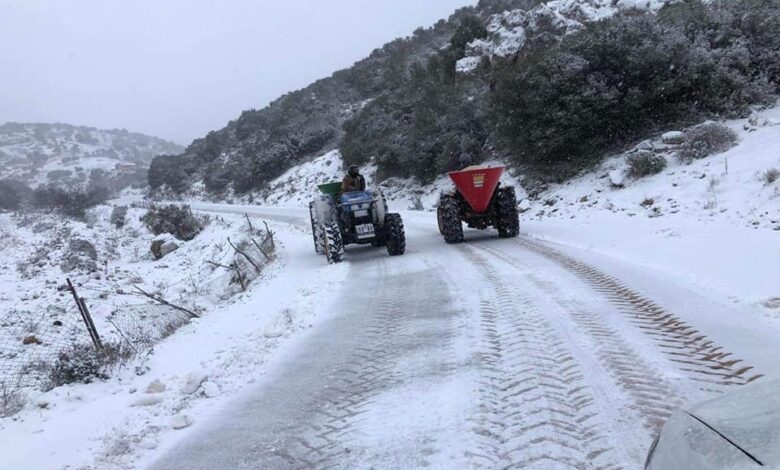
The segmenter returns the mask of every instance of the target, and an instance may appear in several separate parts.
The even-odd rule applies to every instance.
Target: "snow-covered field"
[[[195,203],[192,208],[213,217],[207,232],[161,261],[127,260],[136,244],[145,249],[149,242],[110,232],[114,245],[98,245],[99,258],[114,246],[125,270],[132,269],[152,285],[180,278],[209,259],[217,241],[243,230],[243,212],[270,222],[279,242],[279,256],[246,293],[211,303],[205,314],[159,343],[145,361],[143,376],[127,367],[105,382],[61,387],[35,397],[17,416],[0,420],[0,441],[11,444],[0,456],[0,468],[280,468],[334,465],[352,468],[496,468],[518,463],[525,468],[639,468],[655,432],[674,409],[732,390],[745,383],[780,376],[780,252],[778,245],[780,179],[771,183],[763,175],[780,164],[780,110],[773,108],[757,119],[728,122],[739,134],[739,145],[724,153],[683,165],[672,158],[663,173],[635,180],[623,176],[627,155],[617,155],[575,180],[526,195],[523,191],[522,236],[516,240],[499,240],[492,231],[467,231],[465,245],[444,245],[433,212],[439,191],[449,186],[446,176],[425,187],[397,179],[382,185],[391,207],[403,213],[409,250],[403,257],[387,257],[383,249],[348,248],[344,264],[328,266],[313,250],[306,205],[319,183],[340,179],[342,162],[336,151],[286,172],[263,197],[268,206]],[[55,235],[39,235],[4,216],[2,230],[29,252]],[[46,289],[32,281],[16,291],[4,290],[4,302],[46,307]],[[88,230],[109,230],[98,223],[77,228],[84,237],[101,238]],[[87,293],[106,278],[81,280]],[[61,275],[45,267],[46,279],[57,281]],[[0,252],[9,263],[20,256],[7,250]],[[520,185],[523,181],[507,174],[504,182]],[[194,294],[183,289],[176,297],[185,300]],[[11,271],[5,270],[3,284],[12,283]],[[419,200],[423,210],[406,210]],[[55,248],[46,259],[59,259]]]

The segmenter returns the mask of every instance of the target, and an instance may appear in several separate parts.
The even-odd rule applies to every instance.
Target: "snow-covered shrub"
[[[738,140],[737,134],[731,129],[721,124],[714,123],[710,123],[692,128],[685,133],[685,141],[679,150],[678,155],[681,161],[689,162],[695,159],[700,159],[715,154],[725,152],[734,146]]]
[[[652,175],[657,174],[664,170],[667,166],[667,162],[666,158],[651,151],[640,151],[630,155],[627,159],[629,176],[635,178],[639,178]]]
[[[144,223],[155,235],[159,235],[163,233],[169,233],[181,240],[188,241],[196,237],[202,230],[205,224],[203,219],[197,217],[193,214],[189,205],[178,206],[173,204],[165,206],[152,206],[141,219]]]
[[[4,418],[12,416],[22,409],[25,403],[25,399],[23,394],[18,388],[4,382],[0,382],[0,418]]]
[[[156,157],[151,161],[147,176],[148,183],[152,190],[156,190],[165,185],[175,193],[180,193],[187,189],[187,175],[184,170],[186,167],[184,156],[177,156],[161,155]]]
[[[779,179],[780,179],[780,171],[776,168],[771,168],[763,173],[762,176],[763,181],[768,185],[773,183]]]
[[[107,200],[110,195],[110,191],[104,186],[90,187],[85,185],[68,187],[52,185],[37,187],[33,194],[33,203],[36,207],[50,209],[55,209],[70,217],[81,218],[85,216],[87,209],[103,203]]]
[[[71,346],[68,350],[60,352],[57,359],[48,372],[49,386],[54,387],[74,383],[90,383],[96,380],[103,380],[107,379],[112,368],[126,360],[132,356],[132,352],[118,344],[104,343],[102,350],[98,351],[90,344],[79,344]]]
[[[94,272],[98,270],[97,261],[97,252],[93,243],[87,240],[79,238],[72,238],[68,243],[68,247],[64,255],[60,266],[64,273],[78,270],[89,272]]]
[[[408,210],[411,210],[420,211],[424,210],[424,206],[422,202],[420,194],[414,194],[411,201],[412,203]]]
[[[49,380],[51,388],[73,383],[90,383],[96,379],[105,379],[109,377],[103,372],[103,365],[100,357],[93,346],[89,345],[74,345],[69,350],[61,352],[49,372]]]
[[[21,182],[10,180],[0,180],[0,209],[9,210],[17,210],[32,191]]]
[[[118,206],[113,208],[110,217],[110,221],[115,227],[120,228],[124,226],[126,221],[126,217],[128,210],[128,206]]]
[[[51,251],[48,247],[40,246],[35,248],[33,252],[25,259],[17,262],[16,267],[17,271],[21,274],[23,278],[28,279],[35,277],[45,269],[49,263],[49,256]]]

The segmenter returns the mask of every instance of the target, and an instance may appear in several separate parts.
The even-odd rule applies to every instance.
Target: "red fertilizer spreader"
[[[506,238],[519,236],[519,217],[514,187],[501,185],[500,178],[506,167],[501,166],[495,167],[473,166],[460,171],[450,172],[449,175],[455,186],[454,190],[443,192],[440,196],[437,212],[439,230],[447,243],[459,243],[464,241],[463,221],[468,227],[483,230],[493,226],[498,231],[499,237]]]

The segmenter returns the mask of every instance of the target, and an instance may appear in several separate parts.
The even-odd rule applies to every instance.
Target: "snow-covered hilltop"
[[[101,130],[88,127],[63,124],[17,123],[0,124],[0,179],[16,179],[30,186],[69,180],[85,181],[92,170],[102,170],[108,173],[132,173],[146,169],[153,158],[161,154],[174,154],[182,151],[182,147],[169,141],[123,130]]]
[[[488,33],[487,37],[474,40],[467,47],[466,56],[458,61],[456,66],[458,73],[469,73],[475,70],[484,58],[501,57],[509,57],[519,52],[525,44],[529,34],[550,33],[562,36],[578,31],[586,23],[611,17],[621,10],[634,9],[656,12],[672,0],[553,0],[539,5],[531,9],[514,9],[491,15],[487,22],[486,28]]]

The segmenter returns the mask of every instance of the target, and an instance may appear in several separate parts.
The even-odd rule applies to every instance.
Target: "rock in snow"
[[[217,384],[213,382],[207,381],[202,384],[201,388],[204,396],[211,398],[218,396],[222,392]]]
[[[165,384],[160,381],[161,380],[156,379],[149,384],[146,390],[146,394],[156,394],[164,392],[167,388]]]
[[[273,326],[268,326],[270,327],[266,328],[263,334],[266,338],[276,338],[280,337],[284,335],[284,331],[280,328]]]
[[[776,297],[774,298],[766,299],[766,300],[762,302],[762,305],[767,308],[774,309],[780,309],[780,297]]]
[[[201,385],[207,378],[207,374],[203,371],[191,371],[187,376],[184,384],[182,387],[182,393],[187,395],[195,393],[199,389]]]
[[[519,204],[518,209],[521,213],[524,213],[528,211],[532,208],[530,201],[527,199],[523,199],[521,203]]]
[[[624,186],[625,176],[623,171],[619,170],[613,170],[608,173],[611,184],[614,188],[623,188]]]
[[[163,234],[153,239],[150,250],[154,258],[158,260],[175,251],[180,247],[176,239],[171,234]]]
[[[158,395],[154,395],[144,396],[133,402],[130,406],[137,407],[141,407],[154,405],[162,402],[162,396]]]
[[[188,416],[184,414],[180,414],[173,417],[171,421],[171,427],[176,430],[183,429],[189,427],[193,423],[192,419]]]
[[[684,133],[679,131],[673,131],[665,133],[661,136],[663,144],[672,145],[678,145],[684,143],[685,139]]]

